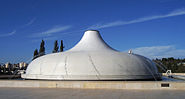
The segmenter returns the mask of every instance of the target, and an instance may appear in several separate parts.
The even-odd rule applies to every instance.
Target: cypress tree
[[[39,56],[45,55],[45,46],[44,48],[45,43],[44,40],[42,40],[40,46],[39,52]]]
[[[59,48],[58,45],[58,41],[56,39],[54,43],[54,48],[52,52],[55,53],[57,53]]]
[[[33,60],[37,58],[38,56],[38,50],[36,49],[35,48],[34,53]]]
[[[60,52],[61,52],[65,51],[62,49],[64,49],[63,40],[61,40]]]

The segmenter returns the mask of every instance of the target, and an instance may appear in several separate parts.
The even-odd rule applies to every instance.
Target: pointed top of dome
[[[71,49],[68,51],[100,51],[109,50],[116,51],[112,48],[107,44],[106,43],[102,38],[99,32],[100,31],[94,30],[89,30],[85,31],[85,32],[81,40]]]

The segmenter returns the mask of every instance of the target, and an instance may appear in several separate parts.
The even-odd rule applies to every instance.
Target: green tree
[[[39,56],[45,55],[45,46],[44,48],[45,43],[44,40],[42,40],[40,46],[39,52]]]
[[[164,67],[168,69],[169,70],[170,70],[174,73],[185,73],[185,66],[182,65],[184,64],[182,64],[185,59],[176,59],[172,57],[168,57],[170,58],[165,58],[153,60],[158,63],[162,63]],[[161,68],[158,68],[159,72]]]
[[[184,62],[185,62],[185,58],[181,61]]]
[[[57,53],[59,48],[58,43],[58,41],[56,39],[54,43],[54,48],[52,52],[55,53]]]
[[[35,48],[34,53],[33,60],[37,58],[39,53],[38,52],[37,48],[36,50]]]
[[[65,51],[62,49],[64,49],[63,40],[61,40],[60,52],[61,52]]]

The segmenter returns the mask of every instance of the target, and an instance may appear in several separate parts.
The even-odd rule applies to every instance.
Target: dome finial
[[[131,54],[132,54],[132,50],[129,50],[128,53]]]

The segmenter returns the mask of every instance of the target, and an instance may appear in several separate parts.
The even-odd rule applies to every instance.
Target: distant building
[[[24,62],[20,62],[19,64],[19,68],[26,68],[28,64]]]
[[[11,65],[8,61],[5,65],[5,68],[10,68],[11,66]]]
[[[5,63],[7,64],[2,64],[1,62],[0,67],[0,73],[3,74],[10,74],[10,75],[14,74],[12,75],[16,74],[20,74],[20,73],[25,71],[28,65],[27,63],[23,62],[18,63],[14,64],[12,64],[9,62]]]

